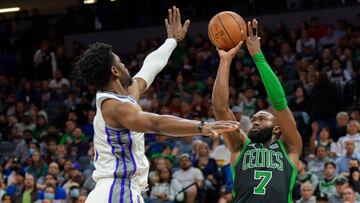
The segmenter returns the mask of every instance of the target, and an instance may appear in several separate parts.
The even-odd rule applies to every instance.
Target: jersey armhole
[[[288,201],[289,203],[293,202],[292,195],[293,188],[295,183],[298,171],[293,161],[289,157],[284,145],[283,141],[280,138],[278,141],[278,145],[279,143],[281,150],[282,148],[283,153],[285,156],[287,160],[291,166],[293,170],[292,171],[290,182],[289,188]]]
[[[246,149],[248,145],[251,141],[247,136],[244,144],[239,155],[236,159],[232,165],[230,162],[231,168],[231,170],[232,174],[234,180],[235,177],[235,168],[239,161],[243,155],[243,154]]]

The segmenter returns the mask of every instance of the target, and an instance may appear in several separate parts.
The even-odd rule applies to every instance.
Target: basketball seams
[[[216,40],[216,38],[214,34],[213,28],[215,27],[211,24],[216,22],[212,21],[208,24],[210,25],[209,28],[211,29],[208,29],[210,33],[209,36],[210,41],[212,41],[212,43],[216,46],[214,47],[220,48],[215,45],[217,44],[223,48],[224,47],[225,47],[222,41],[223,40]]]
[[[237,24],[239,28],[240,34],[242,29],[240,24],[238,21],[237,19],[236,21],[236,18],[232,15],[229,13],[225,13],[230,16],[231,16],[231,19],[232,17]],[[240,19],[239,19],[240,22],[242,20]],[[246,31],[245,30],[245,32],[246,32]]]
[[[230,36],[222,22],[220,16],[217,16],[219,21],[223,28],[223,29],[229,38],[230,40],[233,44],[233,46],[237,46],[236,45]]]

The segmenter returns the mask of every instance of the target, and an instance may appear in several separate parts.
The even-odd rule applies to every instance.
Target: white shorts
[[[128,179],[124,179],[118,178],[119,179],[107,178],[99,179],[94,189],[91,191],[86,200],[85,203],[145,203],[141,195],[141,190],[130,182]]]

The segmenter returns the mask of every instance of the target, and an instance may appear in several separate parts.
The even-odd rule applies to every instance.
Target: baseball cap
[[[71,170],[72,169],[80,170],[80,164],[76,162],[73,162],[71,166]]]

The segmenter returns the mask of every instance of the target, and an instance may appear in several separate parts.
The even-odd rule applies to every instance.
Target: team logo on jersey
[[[256,146],[255,145],[257,144],[253,143],[251,144],[250,144],[247,146],[255,148]]]
[[[279,148],[278,144],[276,143],[274,144],[269,146],[270,149],[275,149]]]

